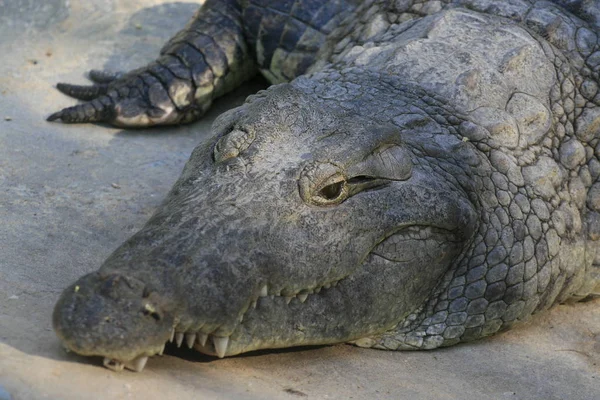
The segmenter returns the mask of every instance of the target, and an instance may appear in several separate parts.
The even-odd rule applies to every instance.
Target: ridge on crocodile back
[[[168,340],[220,358],[259,349],[349,342],[359,346],[393,350],[438,348],[493,335],[557,303],[588,299],[600,294],[600,2],[459,0],[455,1],[325,1],[207,0],[188,25],[165,45],[157,61],[126,74],[91,71],[92,87],[59,84],[58,89],[85,102],[50,115],[48,119],[66,122],[104,122],[130,127],[186,123],[200,118],[214,100],[259,72],[275,84],[215,120],[210,139],[196,148],[175,185],[147,224],[113,253],[97,271],[83,277],[63,291],[53,313],[53,327],[66,348],[83,355],[104,357],[107,368],[142,371],[150,355],[161,354]]]

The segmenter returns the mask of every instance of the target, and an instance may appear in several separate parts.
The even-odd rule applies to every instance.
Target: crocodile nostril
[[[146,303],[143,308],[142,313],[146,316],[151,316],[154,320],[159,321],[161,320],[161,316],[156,310],[153,305],[149,304],[151,303]]]

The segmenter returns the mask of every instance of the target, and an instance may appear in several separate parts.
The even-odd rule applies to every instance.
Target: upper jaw
[[[75,352],[81,355],[90,356],[99,356],[104,357],[103,362],[104,366],[114,371],[121,371],[125,369],[140,372],[144,369],[149,357],[156,355],[162,355],[167,343],[174,343],[177,347],[186,346],[191,349],[193,348],[205,354],[216,356],[220,358],[237,354],[253,349],[252,345],[236,339],[242,339],[240,334],[245,315],[256,308],[258,304],[263,305],[267,302],[278,302],[288,305],[295,303],[304,303],[311,295],[315,295],[325,290],[337,287],[338,281],[331,281],[321,286],[300,291],[295,296],[284,296],[266,285],[261,286],[257,297],[250,301],[250,306],[238,321],[237,325],[232,335],[226,336],[220,336],[203,332],[199,330],[188,330],[175,319],[169,334],[165,340],[159,340],[156,344],[134,350],[130,348],[124,352],[117,349],[110,351],[88,348],[78,347],[75,342],[65,338],[59,326],[55,328],[66,350]],[[283,347],[283,345],[270,347]]]

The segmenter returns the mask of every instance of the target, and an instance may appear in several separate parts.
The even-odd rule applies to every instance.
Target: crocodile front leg
[[[209,0],[199,10],[185,28],[174,37],[164,46],[158,59],[144,67],[125,74],[110,74],[91,70],[89,78],[96,83],[91,86],[82,86],[60,83],[56,87],[63,93],[86,102],[60,111],[48,117],[49,121],[60,120],[67,123],[104,122],[123,127],[142,127],[193,122],[204,114],[210,106],[213,100],[238,86],[257,72],[250,50],[244,38],[240,6],[236,0]]]

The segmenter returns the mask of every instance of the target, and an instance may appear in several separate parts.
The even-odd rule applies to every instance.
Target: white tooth
[[[262,297],[266,297],[268,294],[268,290],[267,285],[264,285],[261,290],[259,296]]]
[[[191,349],[193,346],[196,340],[196,334],[194,333],[186,333],[185,336],[187,346]]]
[[[316,294],[320,293],[320,292],[322,288],[320,287],[316,289],[315,288],[315,293],[318,293]]]
[[[300,302],[304,303],[306,300],[308,296],[308,293],[304,293],[302,294],[298,294],[297,296],[300,301]]]
[[[157,354],[159,355],[163,355],[165,349],[165,345],[163,343],[163,345]]]
[[[142,356],[144,357],[139,357],[131,361],[126,363],[125,366],[128,369],[133,370],[131,371],[141,372],[144,368],[148,360],[148,356]]]
[[[197,338],[198,342],[201,346],[205,346],[208,338],[208,334],[202,333],[198,333]]]
[[[323,288],[328,289],[331,287],[331,284],[328,283],[324,285]]]
[[[103,365],[107,368],[114,371],[119,372],[123,370],[124,368],[124,364],[118,361],[105,357],[103,361]]]
[[[169,341],[170,342],[172,343],[175,337],[175,332],[174,327],[171,332],[171,335]]]
[[[252,308],[255,309],[256,309],[257,305],[257,301],[253,301],[251,305]]]
[[[244,314],[240,315],[239,320],[240,325],[242,323],[244,319],[244,315],[242,315]]]
[[[177,332],[175,335],[175,340],[178,348],[181,347],[182,342],[183,344],[184,334],[181,332]]]
[[[217,354],[219,358],[223,358],[225,356],[227,349],[229,341],[229,337],[220,337],[212,336],[214,347]]]
[[[294,297],[285,297],[286,304],[289,304],[293,298]]]

